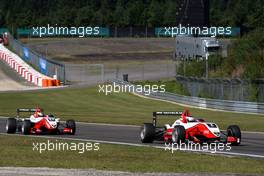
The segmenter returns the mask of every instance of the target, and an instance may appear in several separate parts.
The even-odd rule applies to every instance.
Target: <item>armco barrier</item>
[[[140,92],[134,92],[140,95],[143,95],[147,97],[175,102],[181,104],[193,106],[200,108],[207,108],[220,110],[238,112],[249,113],[264,114],[264,103],[251,102],[239,101],[233,101],[225,100],[211,99],[195,97],[185,96],[172,93],[165,92],[165,93],[162,92],[150,93],[150,95],[145,95],[144,93]],[[115,83],[121,85],[131,84],[130,83],[118,80],[114,80]]]
[[[64,64],[60,63],[57,62],[50,59],[48,59],[44,56],[34,51],[19,41],[15,39],[14,38],[9,32],[8,34],[8,39],[9,45],[8,45],[11,50],[15,53],[23,60],[27,63],[31,65],[38,71],[42,73],[42,74],[52,78],[57,79],[64,83],[65,81],[65,71]]]
[[[58,86],[60,85],[60,82],[57,80],[44,75],[40,73],[34,69],[25,62],[17,55],[13,53],[6,48],[2,45],[0,43],[0,59],[8,65],[13,69],[22,77],[29,82],[41,87]]]

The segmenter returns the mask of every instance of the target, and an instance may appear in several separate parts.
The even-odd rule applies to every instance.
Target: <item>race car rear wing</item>
[[[17,109],[17,117],[18,119],[21,112],[26,112],[33,113],[37,111],[38,110],[40,109],[27,109],[23,108],[21,109]],[[42,112],[45,110],[41,109],[39,110]]]
[[[156,128],[157,122],[157,116],[178,116],[182,115],[183,112],[175,111],[160,111],[156,112],[153,112],[153,124]]]

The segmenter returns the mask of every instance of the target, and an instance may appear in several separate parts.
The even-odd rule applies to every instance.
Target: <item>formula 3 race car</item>
[[[166,143],[183,143],[187,141],[198,143],[204,143],[217,142],[230,143],[233,145],[239,145],[241,142],[241,133],[240,128],[236,125],[230,125],[227,129],[227,131],[221,131],[215,123],[207,122],[206,123],[203,119],[199,119],[193,118],[190,114],[188,109],[183,112],[153,112],[153,123],[146,123],[141,127],[140,138],[143,143],[151,143],[155,140],[163,141]],[[180,116],[180,118],[175,121],[172,125],[166,124],[162,127],[157,127],[157,116]]]
[[[6,124],[6,132],[8,133],[12,133],[21,132],[21,133],[26,135],[31,134],[67,134],[74,135],[76,130],[76,125],[74,120],[67,120],[65,124],[61,123],[59,118],[55,118],[52,114],[46,115],[44,113],[43,109],[37,108],[35,109],[17,109],[17,117],[15,118],[8,118]],[[21,118],[20,115],[21,112],[26,112],[31,113],[30,117],[28,118]]]

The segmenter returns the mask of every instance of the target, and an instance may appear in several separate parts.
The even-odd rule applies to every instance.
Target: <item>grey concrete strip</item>
[[[137,172],[137,173],[118,171],[106,171],[91,169],[60,169],[41,167],[0,167],[0,176],[15,176],[19,175],[28,176],[63,176],[67,175],[84,176],[132,176],[236,176],[247,175],[245,174],[237,174],[223,173],[219,174],[213,173],[141,173]]]

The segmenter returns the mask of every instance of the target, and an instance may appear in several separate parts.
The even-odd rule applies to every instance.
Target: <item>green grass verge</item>
[[[190,94],[187,89],[183,87],[180,83],[176,82],[175,79],[162,79],[164,80],[154,81],[148,81],[150,80],[144,81],[137,81],[133,82],[136,84],[143,85],[156,85],[160,86],[161,85],[165,85],[166,87],[166,92],[169,92],[178,94],[183,95],[190,96]]]
[[[125,124],[140,125],[144,122],[150,122],[152,119],[152,111],[180,111],[184,109],[184,107],[170,103],[142,98],[128,93],[116,93],[105,96],[103,93],[98,93],[98,87],[94,87],[92,88],[75,88],[37,91],[33,92],[20,92],[16,93],[12,92],[6,93],[0,93],[0,116],[15,116],[17,108],[31,108],[37,105],[41,106],[45,111],[47,113],[52,113],[64,120],[65,119],[73,118],[77,121],[89,122],[106,123]],[[257,131],[264,131],[264,115],[253,115],[215,111],[206,110],[202,110],[194,108],[190,108],[190,111],[193,116],[204,118],[205,120],[217,123],[222,129],[226,129],[229,124],[236,124],[240,126],[242,130]],[[160,118],[159,121],[162,124],[174,121],[176,118]]]
[[[39,138],[31,138],[22,136],[0,135],[0,154],[1,158],[0,162],[0,166],[46,167],[57,168],[93,168],[103,170],[115,170],[137,172],[199,172],[222,173],[264,173],[264,160],[248,158],[216,156],[204,154],[181,152],[179,151],[172,153],[163,149],[158,149],[147,147],[140,147],[106,144],[99,144],[99,151],[87,151],[81,154],[76,151],[45,151],[40,154],[37,150],[33,151],[33,143],[42,142],[47,142],[47,139]],[[50,139],[51,142],[65,142],[67,141]],[[77,143],[79,141],[68,141]]]

